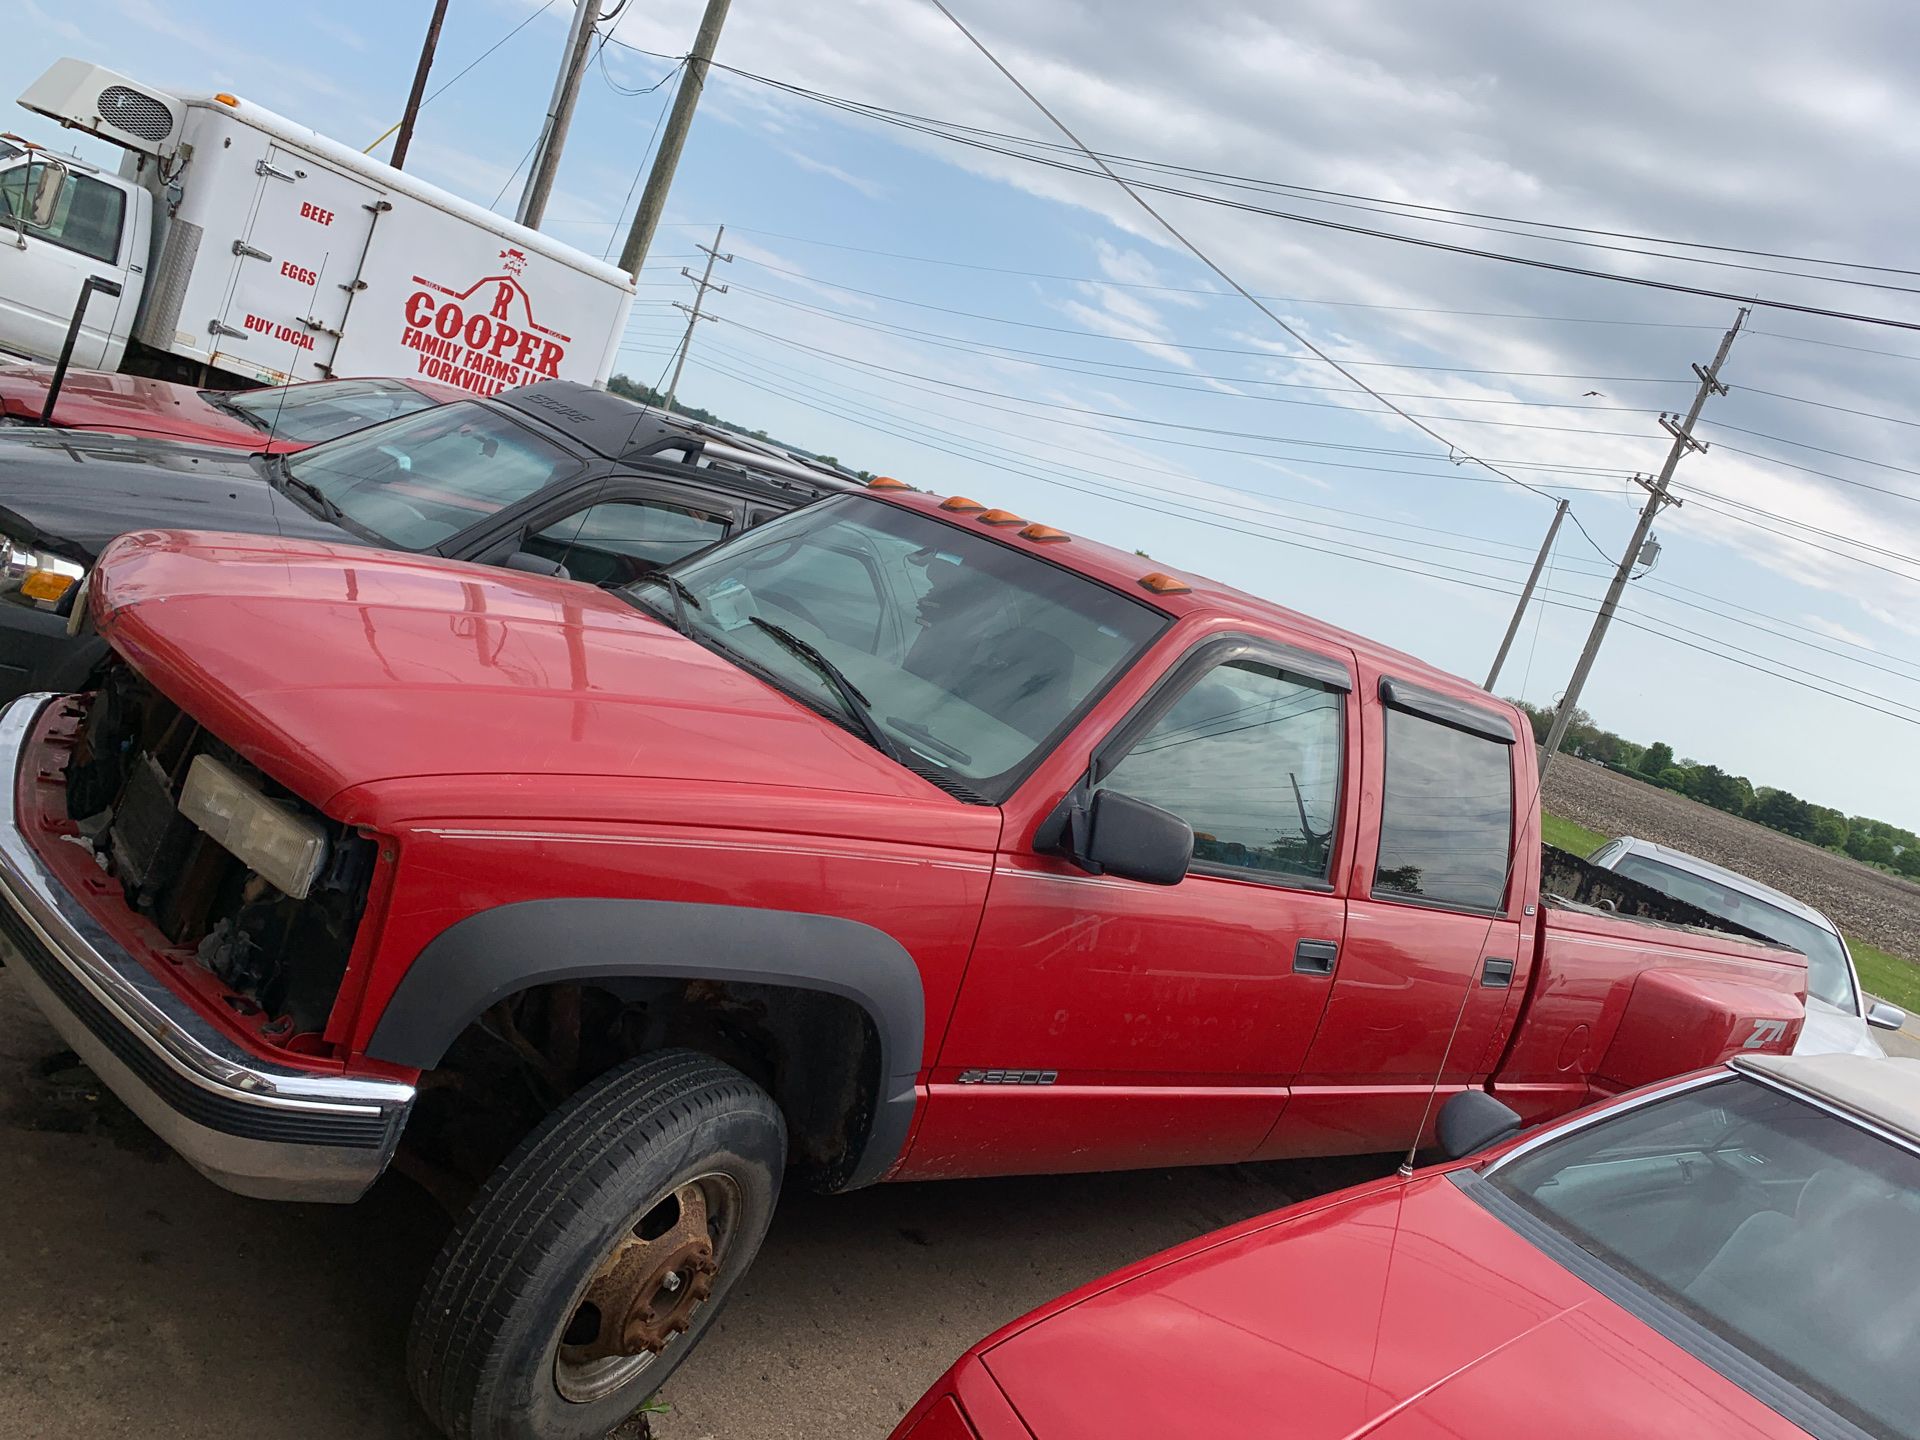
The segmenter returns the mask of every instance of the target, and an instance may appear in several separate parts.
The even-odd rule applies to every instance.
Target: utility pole
[[[1545,538],[1520,595],[1512,618],[1494,659],[1484,689],[1492,692],[1519,628],[1559,529],[1569,507],[1569,502],[1563,497],[1559,501]]]
[[[1670,481],[1680,459],[1689,451],[1706,451],[1707,445],[1693,439],[1692,430],[1709,395],[1727,393],[1727,387],[1718,380],[1719,372],[1750,310],[1743,307],[1722,340],[1710,366],[1692,365],[1701,382],[1685,419],[1663,413],[1658,423],[1673,436],[1673,443],[1657,479],[1634,478],[1650,492],[1637,526],[1607,592],[1565,693],[1556,707],[1554,721],[1539,761],[1542,781],[1553,762],[1625,586],[1641,554],[1656,515],[1666,506],[1683,504],[1669,495]]]
[[[389,164],[397,170],[403,169],[448,5],[448,0],[436,0]]]
[[[686,332],[681,343],[663,409],[672,413],[678,384],[697,324],[702,319],[713,320],[714,316],[701,314],[705,295],[709,289],[721,294],[727,293],[729,286],[713,283],[710,279],[715,262],[732,263],[733,254],[720,254],[719,248],[724,232],[723,225],[718,227],[712,246],[695,246],[708,256],[702,275],[697,278],[696,297],[691,307],[675,301],[675,307],[686,312],[689,317]],[[683,266],[681,272],[687,279],[695,279],[691,271]]]
[[[516,222],[538,230],[544,213],[566,140],[599,14],[599,0],[576,0],[574,17],[546,117],[515,217]]]
[[[673,108],[621,254],[619,267],[633,277],[638,275],[658,225],[691,122],[706,80],[708,68],[729,8],[729,0],[709,0],[677,90]]]

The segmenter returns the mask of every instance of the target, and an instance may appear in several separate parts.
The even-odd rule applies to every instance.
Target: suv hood
[[[1685,1435],[1699,1440],[1799,1436],[1801,1432],[1548,1259],[1439,1174],[1382,1182],[1314,1210],[1310,1205],[1209,1237],[1090,1289],[981,1351],[982,1363],[1038,1440],[1094,1440],[1122,1434],[1189,1440],[1288,1436],[1289,1440],[1455,1440],[1462,1436],[1552,1436],[1559,1440],[1614,1440],[1627,1435]]]
[[[105,553],[93,579],[93,615],[112,644],[156,687],[255,763],[320,808],[349,787],[428,777],[586,777],[609,784],[572,788],[591,794],[637,778],[770,786],[958,804],[825,718],[612,595],[582,584],[451,561],[262,537],[144,532],[124,537]]]
[[[237,452],[122,437],[9,427],[0,431],[0,533],[91,563],[118,534],[145,527],[240,529],[290,537],[352,543],[348,533],[316,516],[270,485],[248,457]]]

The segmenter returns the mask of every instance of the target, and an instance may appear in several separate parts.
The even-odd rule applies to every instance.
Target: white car
[[[1851,957],[1836,925],[1817,910],[1751,878],[1674,849],[1630,836],[1612,840],[1588,857],[1590,863],[1605,868],[1804,953],[1808,961],[1807,1019],[1795,1048],[1795,1054],[1842,1053],[1878,1057],[1886,1053],[1869,1032],[1870,1028],[1897,1030],[1905,1024],[1905,1012],[1885,1002],[1869,1002],[1862,994]]]

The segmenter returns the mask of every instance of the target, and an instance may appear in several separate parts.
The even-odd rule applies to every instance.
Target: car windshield
[[[551,484],[577,467],[573,457],[497,411],[475,402],[462,402],[416,412],[305,450],[285,462],[287,475],[318,490],[348,520],[391,546],[412,550],[427,549]]]
[[[1162,613],[1027,552],[979,533],[876,500],[851,495],[790,512],[673,568],[685,601],[676,617],[697,638],[732,653],[815,707],[866,730],[871,722],[904,763],[968,797],[996,803],[1168,622]],[[631,588],[635,598],[658,613],[674,615],[672,595],[664,583],[643,581]],[[796,638],[844,673],[852,697],[789,641]]]
[[[1920,1438],[1920,1156],[1847,1120],[1755,1080],[1730,1078],[1618,1114],[1520,1155],[1489,1172],[1490,1184],[1614,1271],[1686,1315],[1875,1436]]]
[[[1841,939],[1827,928],[1723,884],[1630,852],[1615,862],[1614,871],[1803,953],[1808,959],[1808,993],[1850,1014],[1859,1014],[1849,963]]]
[[[202,397],[215,406],[235,414],[267,436],[312,445],[441,403],[436,399],[398,380],[357,379],[320,382],[244,392],[202,391]]]

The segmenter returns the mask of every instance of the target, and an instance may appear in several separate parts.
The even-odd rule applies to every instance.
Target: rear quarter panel
[[[1724,937],[1581,910],[1541,906],[1534,970],[1523,1012],[1494,1081],[1493,1092],[1531,1121],[1548,1118],[1594,1098],[1716,1063],[1740,1048],[1780,1053],[1790,1052],[1804,1013],[1805,963],[1798,953]],[[1709,1038],[1714,1012],[1733,1022]],[[1652,986],[1656,974],[1674,983]]]

